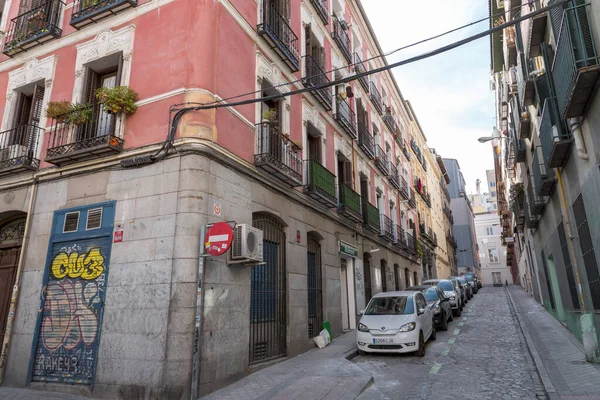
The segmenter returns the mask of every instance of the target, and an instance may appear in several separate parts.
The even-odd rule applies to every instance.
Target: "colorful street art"
[[[109,233],[98,237],[76,240],[77,233],[70,235],[71,242],[51,243],[50,255],[46,268],[46,280],[42,291],[41,308],[38,323],[38,329],[34,344],[35,349],[30,378],[34,381],[88,384],[93,383],[98,350],[108,271],[111,242],[112,223],[110,229],[97,233]]]

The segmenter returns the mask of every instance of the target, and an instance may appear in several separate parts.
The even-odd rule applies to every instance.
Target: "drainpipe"
[[[16,274],[15,281],[11,297],[7,322],[0,358],[0,384],[2,383],[4,371],[7,359],[14,318],[16,313],[16,309],[19,291],[21,273],[23,268],[24,261],[28,243],[29,234],[32,218],[33,209],[37,188],[37,182],[35,178],[32,184],[24,233]]]
[[[600,362],[600,350],[595,330],[594,319],[594,315],[587,312],[584,295],[582,288],[581,280],[575,255],[575,248],[573,242],[574,237],[571,232],[571,226],[566,206],[566,201],[562,178],[562,171],[558,167],[557,174],[561,204],[561,209],[565,223],[566,232],[570,249],[570,255],[577,286],[577,290],[581,307],[580,323],[582,332],[582,338],[585,356],[587,362]]]
[[[577,153],[580,158],[584,160],[588,160],[589,156],[586,149],[581,127],[583,122],[583,118],[579,117],[580,118],[572,118],[568,120],[568,124],[573,136]]]

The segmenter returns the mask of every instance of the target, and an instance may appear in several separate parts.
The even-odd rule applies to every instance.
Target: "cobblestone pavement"
[[[454,318],[447,332],[438,331],[437,340],[426,343],[426,357],[420,358],[410,355],[374,355],[358,356],[352,361],[374,376],[374,385],[362,395],[360,399],[539,399],[545,398],[544,389],[517,321],[513,314],[505,288],[485,287],[467,304],[461,318]]]
[[[43,391],[18,388],[0,387],[0,399],[3,400],[91,400],[90,398],[86,397],[71,396],[66,394]]]

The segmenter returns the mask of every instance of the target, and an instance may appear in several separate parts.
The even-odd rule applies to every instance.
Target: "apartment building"
[[[447,172],[442,158],[434,149],[430,149],[433,161],[438,167],[431,170],[430,181],[435,185],[431,188],[433,194],[432,198],[434,218],[433,217],[435,239],[438,240],[438,246],[436,254],[437,260],[437,276],[442,279],[452,276],[458,276],[456,250],[457,244],[454,238],[453,227],[454,220],[450,206],[450,195],[448,189],[450,178]],[[440,182],[437,186],[433,182]]]
[[[0,86],[5,92],[0,140],[0,272],[7,283],[0,298],[1,379],[10,386],[28,386],[106,398],[159,397],[179,398],[190,393],[197,317],[201,317],[198,393],[209,392],[248,373],[258,364],[309,350],[324,321],[329,321],[334,335],[356,327],[358,313],[376,292],[403,288],[435,275],[435,248],[429,189],[440,183],[428,181],[427,168],[439,168],[423,155],[430,153],[415,114],[390,72],[361,77],[346,84],[323,88],[323,84],[386,65],[381,50],[360,1],[326,0],[195,1],[191,0],[22,1],[6,0],[1,25]],[[221,220],[262,230],[263,263],[232,263],[229,255],[205,258],[203,287],[199,287],[198,265],[205,238],[200,236],[201,227]],[[203,314],[196,316],[197,292],[204,295]],[[287,91],[308,87],[307,93],[284,97]],[[223,108],[236,100],[256,101]],[[199,109],[193,107],[208,104],[220,107]]]
[[[556,0],[522,2],[489,2],[495,22],[510,21],[517,16],[539,11],[546,6],[555,6],[504,30],[492,38],[492,81],[496,96],[499,133],[495,145],[502,153],[495,171],[503,169],[507,184],[497,192],[510,197],[512,214],[507,232],[514,240],[518,282],[543,304],[545,308],[582,340],[589,361],[598,358],[598,334],[600,326],[600,272],[597,252],[600,229],[598,207],[600,172],[598,168],[599,143],[594,133],[598,128],[599,103],[596,91],[600,70],[596,45],[599,39],[600,3],[576,0],[559,5]]]
[[[497,212],[484,212],[475,214],[475,226],[479,251],[479,256],[481,264],[481,277],[483,285],[492,286],[502,286],[506,283],[512,284],[513,281],[510,269],[507,265],[507,253],[506,244],[502,234],[502,229],[500,221],[500,217]]]

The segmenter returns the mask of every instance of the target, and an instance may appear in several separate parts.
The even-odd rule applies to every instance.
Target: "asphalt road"
[[[533,399],[545,399],[541,381],[526,346],[524,338],[512,311],[504,288],[485,287],[467,304],[461,317],[455,317],[447,332],[438,331],[436,341],[427,342],[425,357],[419,358],[412,355],[373,355],[357,356],[353,361],[360,367],[372,373],[375,380],[374,385],[362,394],[361,399]]]

